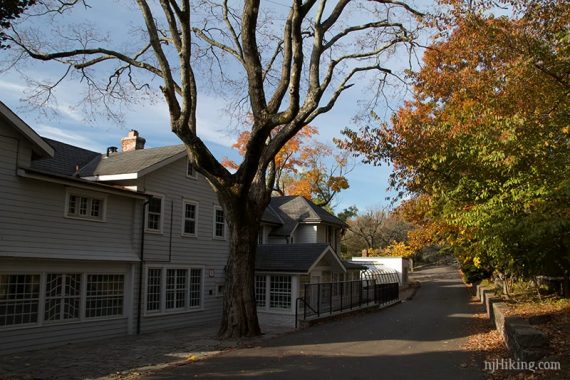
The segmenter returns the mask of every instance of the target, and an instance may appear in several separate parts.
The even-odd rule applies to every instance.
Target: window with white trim
[[[292,277],[289,275],[255,275],[255,299],[257,308],[279,310],[290,310],[292,303]]]
[[[214,208],[214,237],[219,238],[225,238],[225,218],[224,211],[221,207],[217,206],[215,207]]]
[[[45,302],[45,310],[44,321],[57,321],[78,320],[80,316],[81,288],[81,273],[48,273],[46,279]]]
[[[0,326],[8,326],[33,324],[38,322],[38,315],[40,299],[40,274],[0,274]]]
[[[157,268],[149,268],[147,278],[147,289],[146,308],[147,312],[160,311],[161,307],[161,298],[162,276],[162,270]]]
[[[91,220],[104,221],[105,196],[100,196],[100,197],[89,195],[71,192],[67,193],[66,206],[66,211],[65,215],[68,217]]]
[[[202,283],[202,269],[198,268],[191,268],[190,271],[189,297],[189,307],[201,307]]]
[[[269,296],[270,300],[269,307],[273,309],[291,309],[291,276],[281,275],[275,275],[270,277],[270,285]]]
[[[166,310],[184,309],[186,305],[186,293],[187,269],[167,269],[166,274]]]
[[[124,300],[124,274],[51,273],[9,273],[0,275],[0,327],[24,327],[31,324],[40,325],[82,320],[83,318],[122,317]],[[40,306],[44,307],[40,314]]]
[[[257,307],[265,307],[266,305],[266,276],[264,275],[256,275],[255,278],[255,298]]]
[[[183,201],[183,235],[188,236],[197,236],[197,230],[198,208],[198,204],[194,202],[188,201]]]
[[[196,171],[193,164],[190,160],[187,160],[186,176],[189,178],[197,179]]]
[[[120,274],[88,274],[87,279],[86,306],[85,311],[86,318],[95,318],[102,317],[119,316],[123,315],[124,281],[124,275]]]
[[[146,310],[147,314],[187,311],[200,308],[203,300],[203,268],[174,268],[164,267],[162,268],[147,268],[146,299]]]
[[[162,232],[162,212],[163,198],[159,196],[153,196],[149,201],[146,212],[147,212],[146,219],[146,231]]]

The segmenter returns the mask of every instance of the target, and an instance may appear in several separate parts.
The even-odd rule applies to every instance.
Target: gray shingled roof
[[[69,176],[73,176],[76,172],[76,167],[82,168],[100,155],[100,153],[81,148],[43,137],[43,138],[52,148],[53,146],[55,152],[53,158],[39,159],[32,161],[31,167],[34,169],[55,174]]]
[[[281,272],[306,273],[326,249],[330,249],[329,244],[317,243],[309,244],[273,244],[259,245],[257,249],[255,267],[256,271]]]
[[[137,173],[181,153],[185,151],[185,146],[181,144],[179,145],[168,146],[162,147],[137,150],[112,154],[108,157],[101,155],[99,159],[94,160],[81,171],[81,176],[111,175],[133,173]]]
[[[278,236],[289,236],[294,230],[298,223],[327,223],[343,227],[347,226],[344,222],[329,213],[324,209],[307,200],[301,196],[281,196],[271,198],[270,206],[283,221],[282,225],[271,232],[271,235]]]
[[[356,269],[365,270],[369,268],[365,266],[360,264],[348,261],[342,260],[343,265],[348,269]]]
[[[271,206],[272,205],[268,205],[264,211],[263,215],[262,216],[262,222],[267,223],[279,225],[282,225],[284,222],[279,216],[276,212]]]

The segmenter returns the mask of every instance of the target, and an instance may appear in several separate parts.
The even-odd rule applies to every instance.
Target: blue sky
[[[180,143],[177,137],[170,132],[167,107],[160,101],[150,104],[135,104],[124,110],[124,123],[118,125],[101,115],[92,120],[86,120],[85,115],[77,105],[77,98],[85,86],[76,79],[66,80],[62,82],[56,93],[57,103],[42,111],[32,109],[25,103],[20,100],[27,95],[26,83],[22,75],[38,79],[50,78],[61,72],[62,66],[40,63],[32,63],[0,73],[0,100],[11,108],[41,135],[92,150],[104,152],[107,146],[119,146],[121,137],[125,136],[128,130],[136,128],[147,141],[147,148]],[[214,91],[199,94],[198,107],[198,133],[218,158],[229,157],[237,160],[235,152],[230,147],[235,138],[235,131],[226,127],[233,123],[226,111],[227,102]],[[356,162],[356,167],[348,176],[350,188],[338,195],[336,211],[340,211],[351,205],[356,205],[361,210],[373,207],[387,206],[389,202],[386,197],[393,194],[387,191],[388,178],[390,171],[388,167],[373,167]],[[358,128],[354,125],[353,118],[358,111],[361,100],[366,98],[366,87],[359,83],[343,94],[332,111],[319,117],[312,124],[319,129],[318,139],[326,143],[332,143],[333,137],[340,137],[340,131],[346,127]],[[89,22],[98,26],[102,25],[113,33],[126,25],[132,10],[128,7],[118,6],[119,2],[113,1],[104,1],[86,12],[79,10],[72,16],[83,22]],[[389,94],[391,108],[397,106],[403,99],[402,91],[396,91]],[[382,104],[374,111],[384,118],[389,117],[391,111]],[[275,0],[270,3],[282,2],[286,4],[286,0]]]

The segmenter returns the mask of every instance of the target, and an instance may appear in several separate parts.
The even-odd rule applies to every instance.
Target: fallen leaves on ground
[[[547,334],[550,344],[551,354],[542,361],[559,362],[561,366],[561,371],[547,371],[543,370],[534,372],[506,370],[498,370],[493,373],[487,370],[483,372],[487,379],[495,380],[502,379],[513,380],[526,379],[533,380],[570,379],[570,300],[558,300],[546,299],[541,301],[510,302],[507,316],[526,318],[548,316],[539,323],[532,326]],[[471,326],[472,332],[463,348],[473,353],[470,365],[479,367],[484,371],[484,361],[489,362],[514,359],[512,355],[506,347],[500,334],[494,327],[484,311],[476,315],[475,321]],[[472,302],[479,302],[476,298]]]
[[[471,330],[469,338],[463,348],[468,351],[472,352],[471,359],[469,365],[477,367],[484,371],[484,362],[512,358],[512,356],[504,344],[501,335],[494,327],[484,311],[475,315],[474,323],[470,325]],[[489,379],[516,379],[516,377],[509,377],[510,374],[505,371],[497,371],[493,374],[485,370],[484,375]]]

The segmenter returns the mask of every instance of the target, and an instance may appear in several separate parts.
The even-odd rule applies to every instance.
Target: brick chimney
[[[130,130],[127,136],[121,139],[121,152],[125,152],[143,149],[146,141],[144,138],[140,137],[138,131],[134,130]]]

